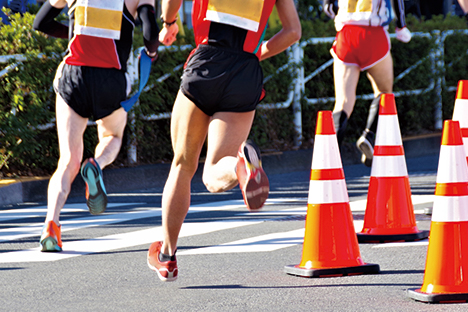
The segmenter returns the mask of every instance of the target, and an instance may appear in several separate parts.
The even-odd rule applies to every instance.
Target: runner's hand
[[[176,40],[176,36],[179,30],[177,23],[174,23],[168,26],[168,25],[164,23],[162,28],[159,34],[159,41],[165,45],[168,46],[172,45],[172,43]]]
[[[402,42],[407,43],[411,40],[412,36],[411,32],[410,31],[407,27],[402,27],[404,28],[396,28],[396,39]]]
[[[332,19],[334,19],[338,10],[338,9],[335,5],[335,0],[324,0],[323,3],[323,9],[324,13]]]

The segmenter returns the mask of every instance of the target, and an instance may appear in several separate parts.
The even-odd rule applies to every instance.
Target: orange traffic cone
[[[408,290],[408,296],[413,299],[429,303],[461,301],[468,302],[468,170],[458,121],[447,120],[444,124],[438,167],[431,225],[431,232],[427,254],[424,281],[420,289]]]
[[[380,104],[379,116],[368,193],[363,229],[358,235],[358,241],[363,243],[370,242],[409,241],[424,239],[429,235],[429,231],[419,231],[416,224],[409,181],[396,108],[394,94],[382,94]]]
[[[454,106],[453,116],[452,119],[460,122],[460,126],[462,138],[464,145],[465,154],[467,158],[468,163],[468,80],[460,80],[458,83],[456,98]]]
[[[306,277],[335,276],[379,273],[380,269],[378,265],[364,263],[361,257],[354,227],[340,154],[331,111],[320,111],[318,115],[312,162],[307,216],[306,220],[302,259],[301,264],[285,266],[284,270],[288,274]]]

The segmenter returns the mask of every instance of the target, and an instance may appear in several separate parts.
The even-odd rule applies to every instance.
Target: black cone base
[[[364,264],[364,265],[349,267],[336,268],[318,269],[309,269],[300,267],[296,265],[289,265],[284,267],[284,272],[288,274],[297,276],[306,277],[327,277],[344,276],[353,275],[372,274],[376,274],[380,273],[380,269],[379,265],[375,264]]]
[[[430,294],[421,292],[420,289],[408,289],[407,292],[407,296],[412,299],[423,302],[430,303],[449,303],[464,302],[468,302],[468,293],[462,293],[440,294]]]
[[[357,233],[358,243],[381,243],[401,241],[415,241],[425,239],[429,237],[429,231],[420,231],[416,233],[405,234],[383,235]]]

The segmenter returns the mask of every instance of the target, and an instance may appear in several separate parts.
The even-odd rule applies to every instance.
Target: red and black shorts
[[[245,112],[254,111],[261,98],[263,87],[263,73],[257,57],[251,53],[206,45],[199,45],[195,52],[188,58],[183,74],[180,88],[181,92],[206,114],[211,116],[217,112]]]
[[[62,62],[58,68],[54,81],[54,89],[73,110],[82,117],[87,118],[93,117],[94,120],[99,120],[109,115],[121,107],[121,102],[127,99],[127,81],[125,72],[114,68],[104,68],[68,65]]]
[[[390,41],[388,33],[383,27],[376,27],[356,25],[345,25],[342,30],[337,33],[335,41],[330,52],[332,54],[336,61],[340,61],[347,65],[354,65],[360,67],[361,70],[365,70],[373,66],[385,58],[390,51]]]

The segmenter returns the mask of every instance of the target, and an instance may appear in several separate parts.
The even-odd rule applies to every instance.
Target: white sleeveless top
[[[392,8],[390,0],[338,0],[339,11],[334,20],[336,30],[340,31],[344,26],[349,24],[353,25],[374,26],[381,26],[386,27],[392,20]]]

